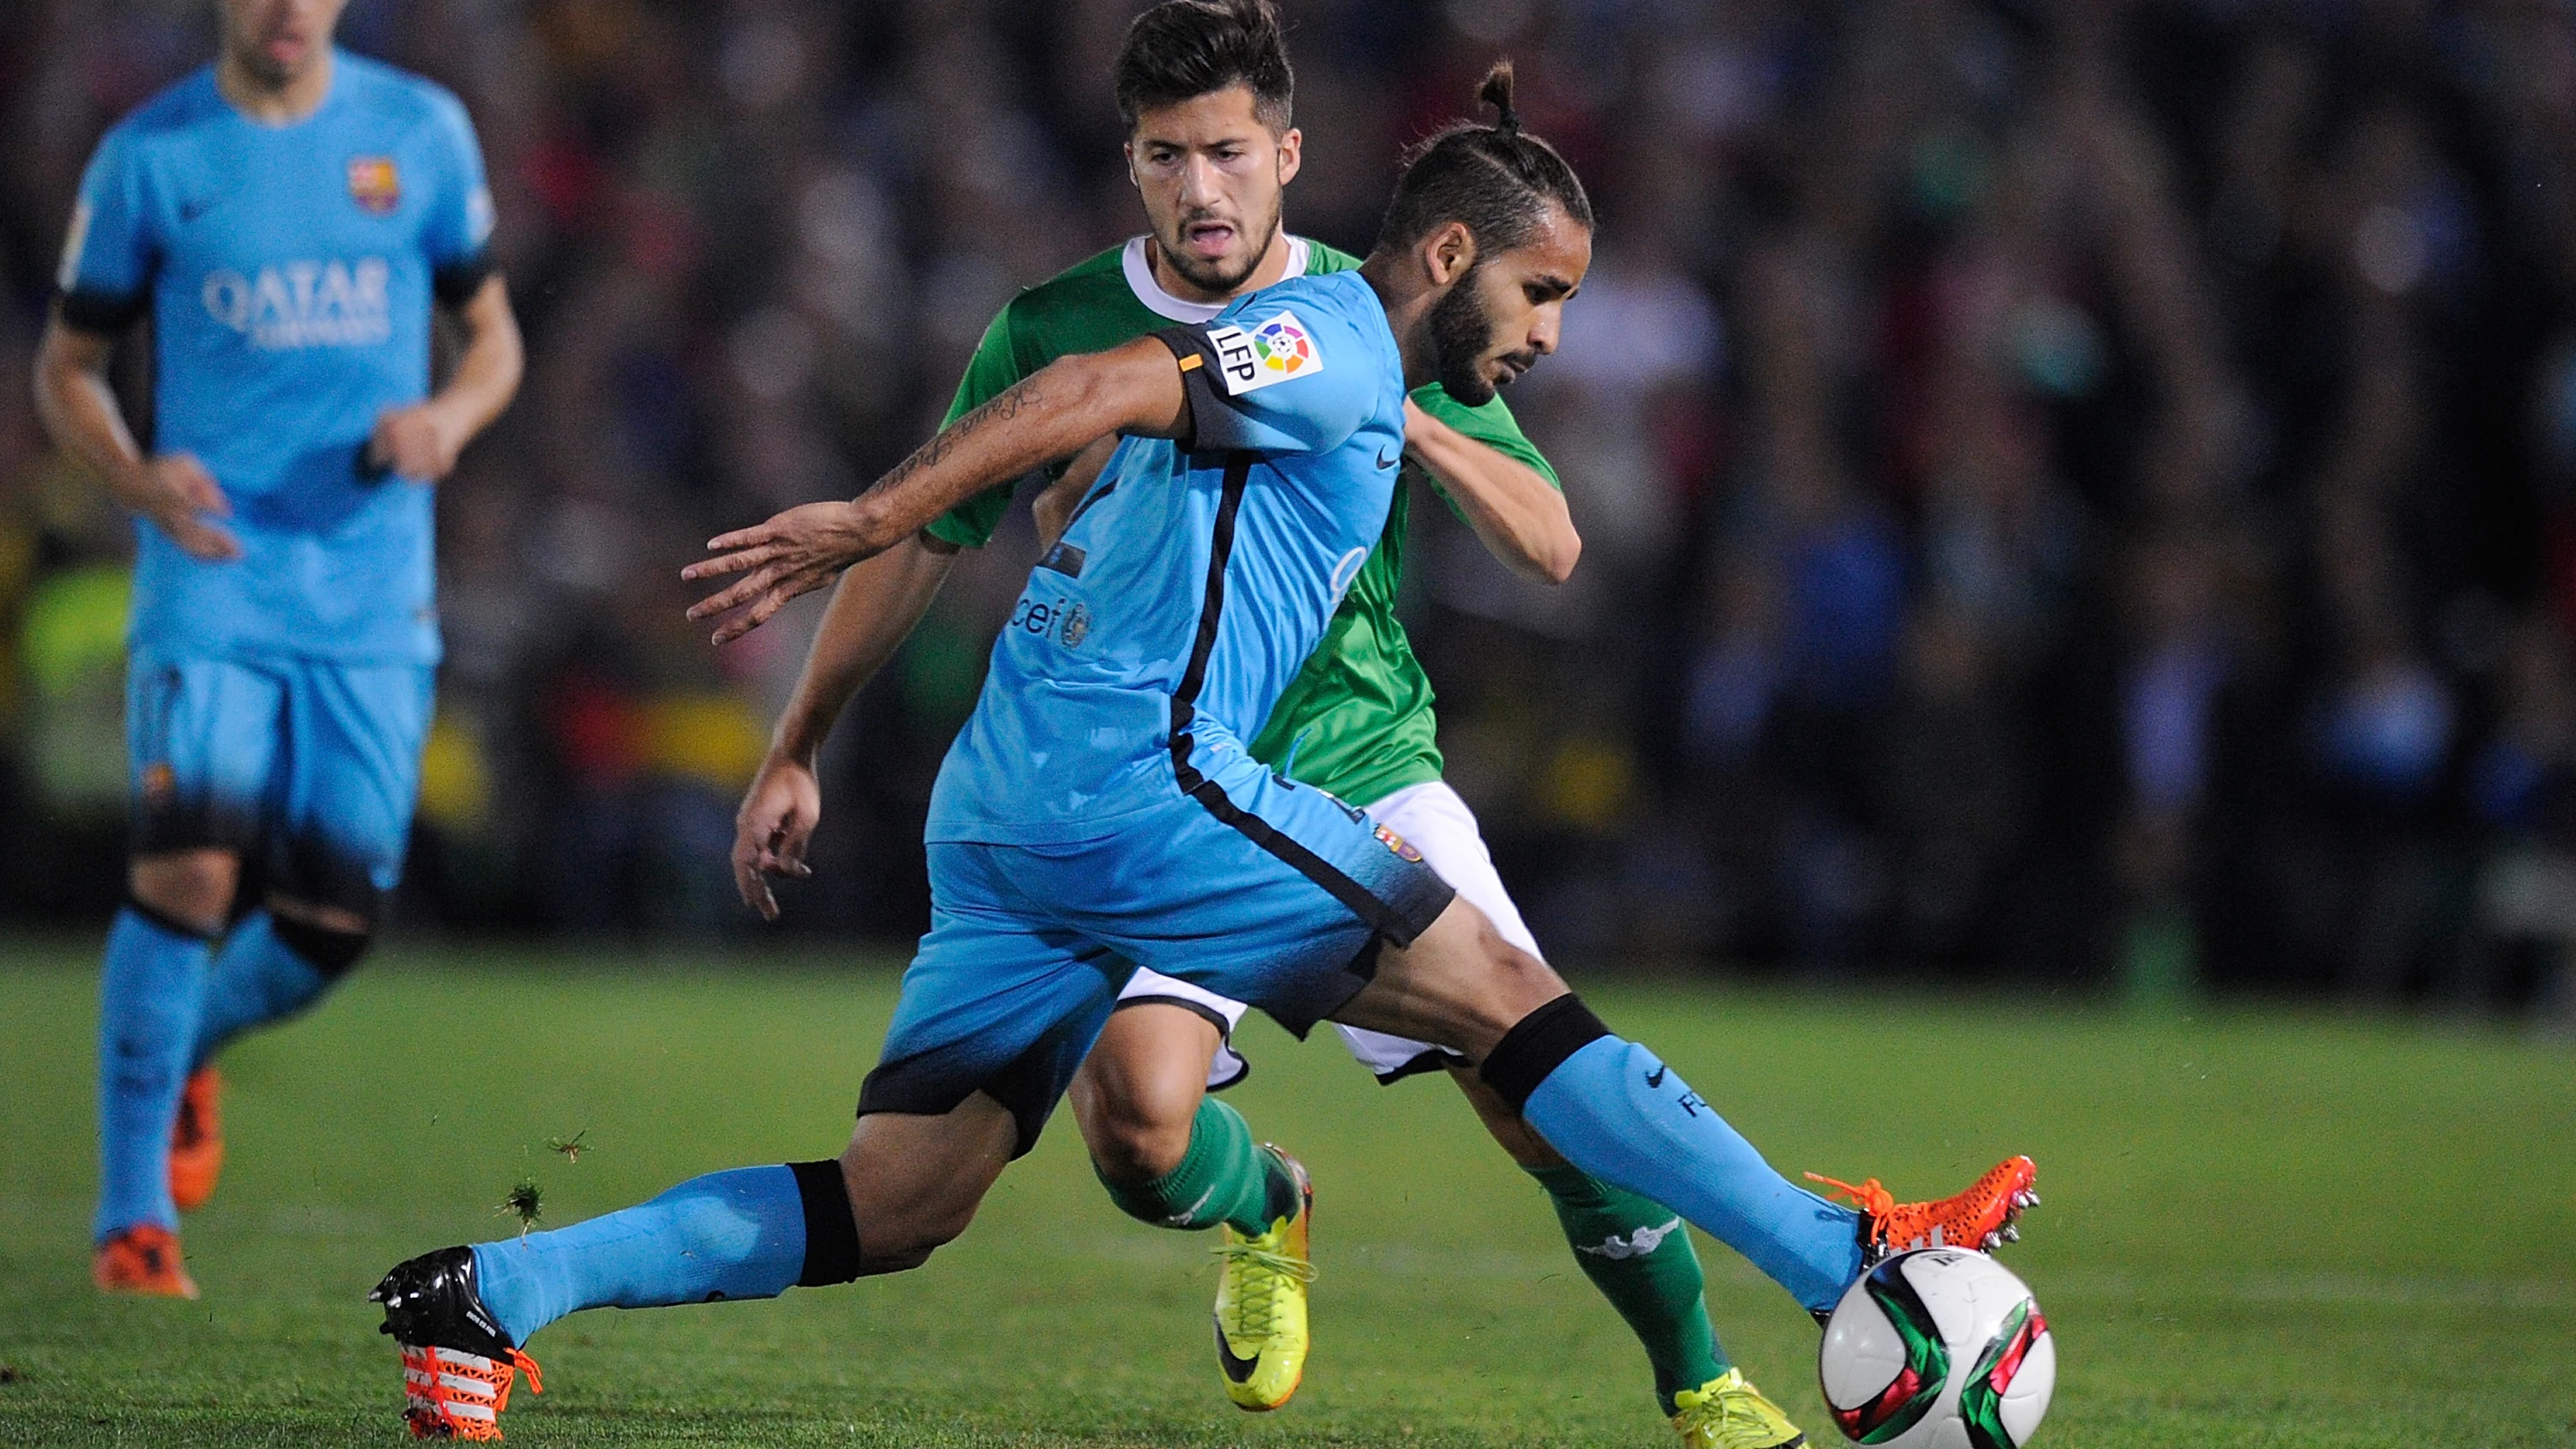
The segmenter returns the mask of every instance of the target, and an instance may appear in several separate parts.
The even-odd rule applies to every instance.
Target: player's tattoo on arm
[[[912,535],[976,492],[1075,451],[1104,434],[1148,427],[1169,433],[1183,407],[1179,378],[1161,344],[1148,339],[1100,354],[1060,359],[1037,376],[1055,373],[1052,383],[1026,378],[949,426],[853,501],[800,505],[756,526],[709,540],[710,557],[683,569],[684,580],[739,574],[746,576],[690,608],[690,619],[728,617],[713,634],[723,644],[764,622],[788,601],[830,581],[839,571]]]
[[[866,492],[889,492],[914,475],[945,460],[963,440],[992,424],[1009,421],[1044,399],[1034,375],[1024,379],[958,418],[888,472]]]

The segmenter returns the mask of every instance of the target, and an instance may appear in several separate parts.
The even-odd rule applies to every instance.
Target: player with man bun
[[[1916,1229],[1976,1240],[2008,1223],[2030,1164],[2014,1158],[1969,1193],[1941,1204],[1844,1208],[1788,1183],[1663,1061],[1610,1031],[1543,962],[1509,944],[1397,835],[1326,794],[1277,775],[1245,750],[1331,622],[1351,562],[1377,540],[1392,501],[1409,391],[1431,381],[1476,399],[1548,353],[1591,259],[1591,210],[1569,168],[1504,112],[1504,124],[1432,146],[1408,166],[1375,249],[1357,271],[1284,279],[1207,320],[1048,365],[956,421],[854,501],[808,504],[718,539],[685,578],[739,577],[690,610],[730,641],[976,494],[1116,433],[1118,445],[1021,601],[1026,626],[1003,631],[976,709],[944,761],[925,832],[934,910],[840,1159],[731,1169],[688,1180],[647,1203],[547,1233],[429,1253],[396,1265],[373,1292],[403,1355],[408,1418],[417,1433],[491,1437],[530,1336],[570,1312],[756,1297],[915,1267],[963,1230],[1006,1165],[1030,1148],[1138,966],[1259,1007],[1298,1031],[1326,1018],[1447,1047],[1557,1150],[1595,1175],[1676,1207],[1818,1312]],[[1795,1429],[1729,1413],[1721,1443],[1788,1445]]]
[[[956,393],[952,422],[1058,357],[1117,345],[1176,322],[1205,322],[1233,299],[1289,277],[1349,270],[1357,259],[1284,229],[1283,194],[1303,162],[1290,61],[1277,14],[1257,0],[1168,0],[1133,21],[1112,74],[1130,165],[1150,230],[1018,295],[991,323]],[[1250,1410],[1278,1408],[1299,1385],[1308,1343],[1303,1167],[1204,1092],[1229,1087],[1250,1070],[1229,1039],[1246,1006],[1153,971],[1137,971],[1069,1095],[1102,1182],[1122,1207],[1148,1224],[1219,1231],[1225,1242],[1216,1323],[1217,1360],[1228,1397]],[[1396,614],[1411,487],[1398,486],[1384,531],[1354,575],[1327,634],[1249,748],[1264,764],[1360,807],[1412,845],[1523,951],[1539,952],[1492,864],[1469,806],[1442,780],[1431,685]],[[1449,1054],[1419,1042],[1338,1026],[1353,1055],[1383,1082],[1446,1069],[1503,1147],[1547,1192],[1576,1261],[1644,1344],[1664,1413],[1696,1418],[1675,1397],[1704,1390],[1728,1371],[1706,1314],[1699,1263],[1676,1214],[1567,1165]],[[855,568],[841,584],[738,819],[735,862],[747,903],[776,913],[763,872],[797,872],[821,811],[815,759],[841,710],[927,608],[957,548],[985,545],[1013,497],[1007,484],[968,501],[896,548]],[[1551,583],[1569,573],[1581,548],[1550,466],[1489,387],[1472,403],[1435,382],[1414,390],[1408,412],[1404,475],[1440,490],[1506,563]],[[1068,468],[1035,505],[1047,549],[1097,466]]]

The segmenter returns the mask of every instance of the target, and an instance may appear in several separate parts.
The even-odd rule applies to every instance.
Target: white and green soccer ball
[[[1888,1449],[2019,1449],[2030,1442],[2049,1405],[2055,1374],[2055,1344],[2039,1306],[2025,1283],[1983,1253],[1951,1247],[1897,1253],[1874,1267],[1846,1292],[1829,1319],[1818,1360],[1823,1395],[1838,1426],[1852,1442]]]

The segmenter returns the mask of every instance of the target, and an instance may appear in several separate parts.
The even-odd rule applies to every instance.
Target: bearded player
[[[1051,363],[951,425],[855,501],[811,503],[717,540],[683,578],[740,577],[689,610],[726,643],[984,491],[1113,434],[1124,436],[1052,551],[1084,567],[1035,570],[994,656],[975,711],[944,761],[924,832],[934,908],[841,1158],[711,1172],[632,1208],[525,1238],[437,1250],[393,1267],[372,1294],[402,1350],[407,1417],[417,1433],[491,1439],[532,1335],[574,1311],[750,1299],[917,1267],[963,1230],[1008,1163],[1030,1150],[1137,966],[1257,1005],[1300,1032],[1327,1018],[1448,1047],[1570,1161],[1683,1211],[1820,1314],[1891,1249],[1899,1216],[1833,1205],[1787,1181],[1652,1052],[1614,1035],[1543,963],[1514,947],[1392,833],[1322,792],[1275,774],[1246,750],[1324,631],[1390,509],[1411,390],[1434,381],[1473,403],[1549,349],[1591,259],[1592,209],[1570,167],[1516,122],[1505,68],[1483,90],[1499,121],[1444,130],[1409,161],[1370,256],[1356,271],[1286,278],[1208,320]],[[1944,1221],[1954,1239],[2004,1226],[2013,1194],[2000,1192]],[[1720,1442],[1794,1444],[1731,1415]]]
[[[1345,271],[1357,260],[1281,229],[1282,193],[1301,162],[1290,65],[1276,19],[1263,5],[1159,4],[1133,23],[1114,73],[1131,172],[1152,229],[1017,297],[990,326],[951,408],[951,422],[1060,356],[1110,347],[1175,323],[1205,323],[1233,299],[1292,276]],[[1245,1006],[1152,971],[1136,972],[1069,1094],[1097,1171],[1119,1205],[1145,1222],[1191,1230],[1216,1225],[1224,1240],[1215,1347],[1229,1397],[1250,1410],[1278,1408],[1298,1387],[1308,1345],[1303,1169],[1204,1092],[1233,1084],[1249,1070],[1228,1040]],[[1539,950],[1495,872],[1469,807],[1441,779],[1430,686],[1395,615],[1409,495],[1399,487],[1382,536],[1356,574],[1325,638],[1251,745],[1252,756],[1287,776],[1361,806],[1487,916],[1508,942],[1534,956]],[[1697,1259],[1676,1214],[1566,1164],[1453,1055],[1416,1042],[1341,1025],[1342,1039],[1381,1082],[1446,1069],[1503,1148],[1546,1189],[1577,1262],[1645,1345],[1660,1405],[1689,1442],[1714,1443],[1715,1426],[1753,1400],[1711,1334]],[[957,548],[984,545],[1011,501],[1007,487],[981,496],[844,579],[739,819],[734,863],[747,901],[775,916],[763,871],[798,873],[820,810],[814,760],[838,713],[925,611]],[[1497,555],[1535,577],[1561,581],[1580,548],[1552,472],[1498,398],[1471,407],[1435,383],[1414,391],[1407,413],[1406,472],[1438,486]],[[1091,476],[1077,465],[1037,501],[1047,569],[1078,580],[1081,554],[1051,549]],[[1774,1443],[1795,1431],[1766,1421]]]
[[[128,891],[105,948],[100,1039],[101,1193],[94,1224],[94,1279],[104,1290],[196,1297],[177,1242],[178,1211],[204,1202],[222,1157],[211,1058],[234,1035],[303,1010],[358,959],[400,870],[430,715],[436,655],[431,486],[516,391],[523,351],[505,292],[485,256],[493,213],[470,120],[452,95],[426,81],[336,50],[331,40],[344,0],[220,0],[218,60],[148,102],[107,133],[84,175],[37,369],[37,400],[48,429],[139,520],[126,713],[134,813]],[[148,450],[126,428],[106,374],[118,338],[151,319],[154,437]],[[430,391],[432,308],[452,311],[465,341],[450,381]],[[245,861],[255,861],[265,895],[234,922]]]
[[[1109,348],[1175,323],[1205,323],[1235,298],[1291,276],[1347,271],[1358,259],[1282,229],[1282,194],[1302,162],[1290,64],[1277,18],[1265,5],[1181,2],[1151,8],[1132,24],[1114,71],[1130,170],[1152,230],[1018,296],[989,327],[948,412],[951,422],[1060,356]],[[1228,1040],[1246,1006],[1150,971],[1136,973],[1070,1094],[1099,1176],[1122,1207],[1157,1226],[1219,1229],[1228,1247],[1218,1309],[1218,1359],[1229,1397],[1249,1409],[1276,1409],[1297,1387],[1306,1353],[1303,1168],[1254,1136],[1234,1109],[1207,1096],[1249,1072]],[[1356,574],[1326,637],[1251,747],[1257,759],[1368,810],[1533,956],[1538,949],[1495,873],[1467,805],[1441,779],[1430,686],[1395,616],[1409,493],[1399,486],[1382,536]],[[840,711],[925,611],[959,547],[984,546],[1012,500],[1007,486],[978,497],[844,580],[739,818],[735,859],[747,901],[775,915],[763,870],[799,871],[820,811],[815,759]],[[1694,1251],[1675,1214],[1566,1165],[1450,1056],[1422,1044],[1341,1026],[1348,1047],[1383,1083],[1447,1066],[1504,1147],[1549,1193],[1577,1260],[1645,1343],[1663,1409],[1723,1378]],[[1552,471],[1498,397],[1471,408],[1435,383],[1414,392],[1406,432],[1407,478],[1429,476],[1506,562],[1553,583],[1569,573],[1581,546]],[[1094,470],[1076,465],[1038,499],[1037,517],[1051,547]],[[1080,562],[1053,552],[1048,566],[1078,578]]]

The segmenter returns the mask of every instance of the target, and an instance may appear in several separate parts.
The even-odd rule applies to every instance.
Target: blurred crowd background
[[[1563,589],[1517,582],[1439,507],[1418,508],[1407,623],[1439,689],[1447,757],[1542,941],[1564,961],[1711,971],[2028,980],[2161,1001],[2244,988],[2566,1017],[2576,891],[2576,12],[2565,0],[1287,0],[1309,162],[1288,196],[1292,229],[1364,252],[1401,148],[1457,112],[1494,55],[1518,59],[1528,122],[1577,162],[1602,215],[1596,264],[1556,356],[1508,396],[1562,472],[1587,551]],[[813,609],[720,654],[683,620],[678,570],[711,532],[862,485],[929,434],[985,321],[1018,288],[1140,229],[1107,78],[1133,0],[353,0],[341,39],[455,88],[480,126],[532,369],[519,403],[442,490],[446,667],[401,922],[432,931],[749,933],[723,867],[732,809],[804,649]],[[129,526],[44,442],[26,372],[79,170],[104,126],[212,52],[206,0],[15,0],[0,20],[0,920],[94,924],[117,895],[124,793],[118,682]],[[785,930],[899,940],[927,920],[918,828],[931,779],[1033,553],[1024,518],[957,574],[921,633],[848,715],[826,759],[826,822]]]

